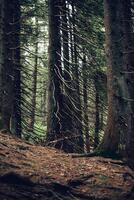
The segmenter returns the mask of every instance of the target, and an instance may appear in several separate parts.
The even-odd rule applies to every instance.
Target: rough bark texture
[[[131,0],[127,0],[122,2],[123,21],[123,27],[124,35],[123,39],[124,45],[124,53],[123,51],[124,58],[124,62],[125,70],[124,72],[127,85],[129,94],[129,97],[125,100],[127,101],[129,106],[128,115],[127,131],[125,136],[124,136],[126,140],[125,139],[126,145],[126,156],[132,161],[133,159],[133,167],[134,165],[134,123],[134,54],[133,49],[134,47],[133,30],[131,7]]]
[[[66,2],[65,0],[62,0],[62,27],[63,43],[63,54],[64,70],[64,76],[66,83],[65,87],[66,92],[68,92],[68,88],[70,87],[66,87],[67,86],[69,85],[70,77],[69,73],[70,71],[69,56],[69,40],[68,25],[68,15],[67,11],[68,13]]]
[[[120,72],[123,70],[123,44],[122,46],[123,41],[122,18],[121,1],[117,0],[104,0],[104,12],[105,16],[106,38],[106,48],[107,52],[108,68],[108,72],[107,76],[108,82],[108,117],[107,126],[104,137],[102,145],[102,149],[110,154],[113,154],[117,152],[120,139],[120,136],[126,132],[126,110],[128,106],[127,102],[125,101],[123,97],[128,96],[126,83],[124,75]]]
[[[48,129],[47,140],[50,141],[56,140],[60,138],[61,137],[62,125],[61,119],[62,117],[61,108],[62,110],[62,85],[61,78],[62,74],[61,63],[61,47],[60,28],[60,15],[59,2],[58,0],[54,1],[53,0],[49,0],[49,77],[48,104],[48,116],[47,125]],[[58,143],[56,146],[58,149]]]
[[[63,131],[67,131],[70,132],[70,136],[73,132],[73,127],[71,107],[70,97],[72,93],[71,86],[70,66],[69,60],[70,62],[69,51],[69,37],[68,28],[69,24],[68,17],[69,17],[68,15],[67,2],[64,0],[62,0],[62,33],[63,51],[63,58],[64,76],[64,94],[65,92],[64,100],[65,100],[63,104],[63,113],[64,117],[63,122]]]
[[[76,22],[75,15],[76,15],[75,10],[74,2],[72,2],[72,17],[73,31],[72,38],[73,36],[72,42],[73,40],[73,63],[75,63],[75,67],[74,65],[72,70],[73,74],[74,80],[73,86],[75,90],[73,94],[73,97],[75,106],[74,111],[74,131],[76,135],[77,139],[77,145],[79,148],[79,152],[83,152],[84,148],[83,136],[82,129],[82,114],[81,103],[80,94],[79,71],[79,63],[78,54],[77,43],[77,39],[78,39],[76,35],[76,27],[75,20]]]
[[[13,85],[13,103],[12,120],[11,127],[13,127],[13,130],[11,130],[16,136],[21,137],[21,73],[20,54],[20,5],[19,0],[14,0],[12,3],[12,10],[13,14],[12,25],[12,55],[13,73],[13,78],[14,76]]]
[[[56,148],[60,148],[67,152],[77,152],[83,151],[83,142],[81,120],[81,111],[79,82],[78,71],[78,65],[73,69],[74,81],[75,94],[71,94],[69,82],[68,82],[70,78],[69,74],[69,48],[68,44],[69,40],[67,29],[67,24],[66,1],[54,1],[50,0],[49,3],[49,62],[49,83],[48,104],[49,102],[48,111],[48,129],[47,140],[49,144],[53,143]],[[77,45],[73,45],[73,59],[77,64],[77,53],[76,46]],[[77,109],[72,111],[71,104],[72,106],[72,99],[73,97]],[[75,123],[72,123],[72,112],[74,119]],[[74,44],[75,44],[75,36],[73,36],[73,40]],[[62,72],[62,67],[64,70],[64,75]],[[63,63],[61,63],[61,58],[63,59]],[[70,94],[71,98],[68,98]],[[65,92],[65,94],[62,93]]]
[[[3,59],[1,67],[1,80],[2,92],[1,96],[2,100],[1,107],[2,105],[1,112],[2,124],[2,128],[9,130],[13,129],[12,130],[13,133],[20,137],[21,135],[21,124],[20,103],[20,42],[19,38],[20,30],[20,8],[19,1],[11,1],[7,0],[3,2],[3,25],[3,38],[2,36],[3,45],[2,43],[3,49],[3,56],[2,54]]]
[[[2,128],[9,130],[10,130],[10,122],[13,106],[12,108],[13,102],[13,67],[12,52],[11,47],[12,49],[12,42],[13,32],[11,23],[13,22],[13,10],[11,1],[7,1],[4,1],[4,9],[3,26],[4,30],[3,39],[3,57],[2,74]]]
[[[89,153],[90,151],[90,139],[89,130],[89,126],[88,111],[88,101],[87,86],[88,82],[86,70],[87,70],[86,57],[84,54],[83,59],[83,64],[82,68],[83,78],[83,98],[84,108],[83,112],[84,124],[85,128],[84,126],[85,136],[86,152]]]
[[[2,127],[2,123],[1,119],[2,121],[1,117],[3,116],[1,116],[2,106],[1,108],[2,104],[2,68],[4,60],[2,59],[4,59],[3,54],[3,49],[4,51],[3,46],[4,48],[3,43],[3,30],[4,32],[3,28],[3,24],[4,12],[4,0],[1,0],[0,3],[0,130]]]
[[[99,105],[100,107],[99,102],[100,104],[99,91],[99,85],[98,80],[99,76],[98,78],[97,73],[94,78],[95,93],[95,126],[94,141],[94,148],[96,149],[99,143],[99,137],[100,123],[100,115],[99,117],[100,113],[100,110]]]

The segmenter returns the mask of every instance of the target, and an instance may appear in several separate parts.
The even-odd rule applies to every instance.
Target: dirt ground
[[[134,200],[134,172],[120,160],[116,160],[108,159],[100,157],[84,158],[72,158],[71,154],[66,154],[53,148],[49,148],[35,145],[31,145],[21,140],[11,136],[11,135],[0,133],[0,200]]]

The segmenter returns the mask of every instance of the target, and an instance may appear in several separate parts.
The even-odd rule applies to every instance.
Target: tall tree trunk
[[[1,99],[2,97],[1,108],[2,128],[10,131],[12,126],[13,128],[14,135],[15,133],[19,138],[21,135],[21,124],[20,103],[20,8],[19,1],[12,1],[12,2],[8,0],[1,2],[3,6],[2,8],[1,6],[2,12],[2,22],[3,22],[1,27],[3,28],[2,33],[3,31],[2,44],[2,48],[3,56],[2,54],[1,75],[1,80],[2,94]]]
[[[38,25],[39,27],[37,16],[36,17],[35,22],[36,34],[35,32],[36,37],[35,50],[35,58],[34,65],[33,76],[32,91],[32,95],[31,108],[30,119],[29,126],[29,130],[32,134],[34,132],[35,116],[36,104],[36,100],[37,86],[37,82],[38,66],[38,32],[39,32],[38,28],[39,30]]]
[[[63,54],[64,70],[64,77],[67,84],[67,86],[68,86],[70,80],[70,74],[69,76],[70,69],[69,64],[70,66],[69,61],[69,38],[68,29],[69,31],[68,26],[68,20],[67,15],[68,17],[67,8],[66,1],[64,0],[62,0],[62,27],[63,43]],[[68,92],[68,88],[65,84],[65,88],[66,92]]]
[[[82,71],[83,73],[83,99],[84,107],[83,112],[84,124],[85,128],[84,126],[85,136],[86,152],[88,152],[89,154],[90,150],[90,139],[89,130],[89,126],[88,122],[89,124],[88,113],[88,101],[87,86],[88,82],[87,75],[87,66],[86,61],[86,57],[84,54],[83,59]]]
[[[95,127],[94,142],[94,148],[96,149],[99,143],[99,137],[100,123],[100,118],[99,114],[100,116],[100,112],[99,105],[100,107],[99,102],[100,104],[99,95],[99,87],[98,83],[99,85],[98,80],[99,77],[98,77],[96,73],[94,80],[95,92]]]
[[[5,1],[4,2],[4,16],[3,23],[4,28],[3,43],[3,52],[4,60],[2,68],[2,128],[5,129],[10,130],[10,121],[12,113],[13,107],[13,101],[14,95],[13,97],[14,92],[13,85],[13,78],[14,80],[13,73],[13,61],[12,56],[13,56],[12,52],[13,42],[13,38],[14,34],[13,29],[13,25],[12,25],[14,18],[13,5],[11,1],[7,0]]]
[[[72,16],[73,32],[72,37],[73,35],[73,54],[74,58],[73,60],[75,64],[75,65],[72,70],[74,78],[74,87],[75,91],[73,95],[75,105],[74,114],[75,121],[74,128],[76,129],[74,129],[76,136],[77,141],[76,139],[77,145],[76,143],[76,148],[78,152],[83,152],[84,150],[84,145],[82,129],[82,114],[81,103],[80,94],[79,77],[79,64],[77,48],[77,39],[76,32],[75,15],[75,9],[73,1],[72,4]]]
[[[66,133],[66,131],[71,132],[68,134],[72,134],[73,132],[72,118],[72,114],[70,110],[71,108],[71,103],[69,99],[69,95],[70,96],[72,92],[71,87],[71,81],[70,70],[70,66],[69,59],[70,61],[69,54],[69,37],[68,28],[69,24],[68,17],[67,2],[64,0],[62,0],[62,31],[63,49],[63,58],[64,76],[64,89],[65,93],[64,100],[65,100],[63,106],[64,117],[63,122],[63,129]]]
[[[133,29],[132,14],[131,9],[132,5],[131,4],[131,0],[127,0],[122,2],[123,21],[123,27],[124,33],[123,37],[124,45],[124,64],[125,68],[124,72],[127,84],[129,95],[128,100],[126,97],[126,102],[127,100],[129,105],[128,112],[128,122],[127,127],[128,129],[125,135],[124,136],[126,139],[126,155],[132,163],[134,169],[134,54],[133,50],[134,46],[134,42],[133,33],[134,35]]]
[[[127,87],[124,75],[125,74],[121,73],[123,70],[123,48],[122,39],[123,35],[122,22],[122,14],[121,1],[117,0],[104,0],[104,14],[105,18],[106,36],[106,48],[107,52],[108,70],[108,78],[107,76],[108,84],[108,117],[107,126],[105,132],[105,133],[102,144],[102,150],[110,154],[114,154],[118,151],[118,147],[120,139],[120,136],[126,132],[126,109],[128,108],[128,104],[124,99],[123,97],[128,97]]]
[[[0,3],[0,130],[2,127],[2,120],[1,122],[2,118],[1,114],[2,110],[2,71],[4,60],[4,45],[3,40],[4,30],[3,23],[4,25],[3,19],[4,21],[4,0],[1,0]]]
[[[57,140],[56,144],[55,142],[55,147],[60,148],[61,148],[61,145],[58,141],[59,138],[61,138],[62,132],[62,83],[61,78],[62,74],[61,59],[61,47],[60,26],[60,10],[59,5],[60,7],[59,0],[52,1],[54,0],[49,0],[49,69],[48,98],[48,110],[47,131],[47,139],[48,143],[50,141]]]
[[[14,94],[13,101],[13,107],[11,125],[11,130],[16,136],[21,137],[21,77],[20,52],[20,5],[19,0],[15,0],[12,2],[13,6],[12,10],[13,14],[12,31],[13,31],[12,40],[12,55],[13,73],[13,78],[14,76],[13,85],[13,90]],[[13,126],[13,131],[12,129]]]

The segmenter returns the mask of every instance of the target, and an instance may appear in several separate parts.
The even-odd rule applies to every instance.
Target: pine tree
[[[127,130],[125,134],[124,132],[123,138],[125,138],[125,141],[122,145],[123,145],[123,147],[125,142],[126,147],[126,150],[125,157],[126,155],[132,164],[134,169],[134,153],[133,155],[134,149],[134,131],[133,133],[134,127],[134,82],[134,73],[133,75],[134,67],[134,55],[133,50],[132,50],[134,46],[133,29],[133,15],[132,10],[133,12],[132,6],[132,2],[134,1],[128,0],[122,2],[122,12],[123,18],[122,22],[123,30],[123,45],[124,51],[123,49],[124,63],[124,71],[122,72],[125,78],[125,79],[127,86],[127,92],[125,91],[123,95],[123,99],[127,102],[127,111],[127,122],[126,120]],[[128,91],[128,96],[127,94]]]
[[[0,130],[2,127],[2,121],[1,117],[2,118],[1,114],[2,110],[2,69],[4,60],[3,47],[4,49],[3,40],[3,36],[4,32],[3,34],[4,29],[3,26],[4,10],[4,1],[0,1]]]
[[[104,0],[105,21],[106,35],[106,43],[108,66],[108,78],[107,76],[108,82],[108,120],[106,129],[102,145],[102,150],[108,154],[114,154],[118,152],[119,148],[120,141],[120,137],[126,133],[128,124],[127,123],[127,119],[129,104],[129,102],[125,100],[129,97],[127,84],[125,75],[124,75],[123,71],[125,70],[126,66],[125,64],[124,66],[123,50],[124,34],[122,21],[123,23],[122,12],[122,3],[125,1],[118,1],[110,0],[112,1]]]
[[[62,75],[61,60],[61,46],[60,27],[60,2],[57,0],[55,1],[49,0],[49,79],[48,98],[48,125],[47,123],[48,129],[47,133],[48,141],[58,140],[61,136],[62,120],[61,122],[62,110],[62,83],[61,79]],[[60,148],[60,142],[56,142],[55,147]]]
[[[19,40],[20,22],[20,10],[19,1],[14,1],[12,2],[7,0],[3,2],[2,1],[1,12],[3,17],[2,18],[2,24],[1,29],[2,37],[1,44],[2,48],[1,55],[2,59],[1,72],[1,96],[2,100],[1,111],[2,124],[2,128],[6,129],[10,131],[12,126],[13,126],[15,130],[13,131],[16,135],[20,137],[21,133],[21,129],[20,110],[20,69],[19,71],[20,65],[20,44]]]

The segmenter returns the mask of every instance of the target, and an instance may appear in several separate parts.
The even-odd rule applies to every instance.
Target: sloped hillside
[[[134,172],[121,161],[108,159],[105,159],[101,157],[83,158],[73,158],[69,155],[54,149],[40,146],[31,145],[21,140],[11,136],[11,135],[0,133],[0,200],[28,200],[32,199],[43,200],[49,199],[50,200],[91,200],[134,200]]]

